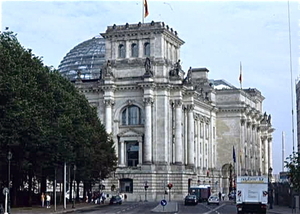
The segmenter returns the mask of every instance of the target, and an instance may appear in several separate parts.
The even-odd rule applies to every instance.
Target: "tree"
[[[285,162],[285,166],[288,170],[288,174],[290,183],[296,191],[299,191],[300,189],[300,153],[298,152],[292,152],[294,153],[290,155]]]
[[[116,167],[116,159],[114,147],[97,115],[96,109],[90,106],[84,95],[80,94],[73,84],[61,76],[59,72],[42,64],[41,58],[35,56],[31,50],[27,50],[21,46],[13,32],[1,32],[0,37],[0,141],[0,181],[4,187],[8,184],[6,155],[10,150],[13,155],[11,162],[12,197],[14,202],[23,200],[17,200],[17,195],[23,197],[17,191],[22,190],[28,193],[28,204],[31,205],[31,195],[35,185],[34,181],[42,182],[48,179],[53,179],[55,168],[65,162],[77,165],[81,175],[86,177],[76,177],[80,179],[87,179],[91,181],[100,178],[99,173],[106,177]],[[106,162],[105,170],[96,164],[92,164],[95,159],[97,163]],[[98,175],[92,173],[98,170]],[[42,190],[46,190],[44,184]]]

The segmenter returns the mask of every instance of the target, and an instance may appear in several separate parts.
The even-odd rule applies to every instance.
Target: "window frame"
[[[150,56],[151,54],[150,42],[145,42],[144,45],[144,56]]]
[[[118,58],[126,58],[126,49],[125,45],[121,43],[120,45],[119,43],[118,50]]]
[[[136,43],[132,43],[131,46],[131,57],[137,58],[139,55],[139,51],[138,44]]]
[[[131,106],[126,106],[121,113],[121,125],[126,126],[134,126],[143,125],[144,123],[144,119],[141,108],[139,106],[135,105],[129,105]]]

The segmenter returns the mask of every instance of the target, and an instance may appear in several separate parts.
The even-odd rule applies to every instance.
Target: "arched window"
[[[118,48],[119,50],[119,58],[125,58],[126,51],[125,48],[126,47],[122,44],[120,44]]]
[[[139,125],[143,124],[143,119],[140,108],[134,105],[130,105],[132,106],[129,106],[125,109],[123,110],[122,115],[122,125]]]
[[[150,56],[150,44],[151,43],[147,42],[145,43],[144,44],[144,55],[146,56]]]
[[[134,43],[131,45],[131,56],[134,57],[138,57],[138,45]]]

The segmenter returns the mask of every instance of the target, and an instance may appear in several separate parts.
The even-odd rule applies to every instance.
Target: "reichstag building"
[[[116,187],[116,191],[127,195],[127,200],[137,201],[146,199],[150,201],[163,199],[166,190],[173,200],[181,200],[187,194],[189,185],[210,185],[212,192],[221,192],[228,194],[230,189],[235,185],[234,179],[235,175],[268,175],[268,167],[272,167],[272,134],[274,130],[271,123],[271,116],[263,111],[264,96],[257,88],[240,89],[221,79],[217,80],[209,79],[209,70],[205,68],[190,67],[186,72],[181,68],[180,49],[184,42],[179,36],[178,32],[163,22],[153,22],[147,23],[128,24],[108,26],[105,32],[98,36],[78,44],[64,57],[59,66],[59,72],[74,83],[80,92],[84,94],[92,106],[97,108],[98,116],[115,142],[115,146],[118,158],[118,168],[104,183],[108,190],[112,186]],[[172,184],[172,189],[168,189],[167,184]]]

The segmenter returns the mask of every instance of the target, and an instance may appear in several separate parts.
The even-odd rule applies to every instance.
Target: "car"
[[[110,204],[109,202],[110,205],[116,204],[120,204],[121,206],[122,202],[122,197],[119,195],[114,195],[116,196],[112,196],[110,200]]]
[[[214,195],[212,196],[210,196],[207,201],[207,205],[214,204],[219,205],[220,201],[218,196]]]
[[[187,205],[189,204],[196,205],[198,204],[198,200],[196,195],[188,195],[185,197],[184,204]]]
[[[235,191],[233,191],[229,193],[228,196],[229,200],[234,200],[234,202],[236,198],[236,194]]]

